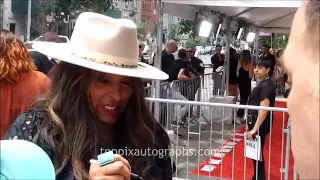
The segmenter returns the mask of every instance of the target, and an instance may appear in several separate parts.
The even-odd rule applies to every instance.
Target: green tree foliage
[[[168,36],[169,39],[174,39],[178,40],[180,39],[179,34],[179,25],[175,24],[172,25],[171,24],[169,29],[170,29]]]
[[[190,46],[194,47],[199,46],[204,46],[204,44],[200,37],[196,36],[195,37],[191,37],[187,40],[186,45],[186,46]]]
[[[287,34],[282,34],[278,33],[280,34],[274,34],[273,38],[272,39],[272,43],[273,49],[281,49],[279,48],[283,49],[285,48],[288,42],[288,38],[289,38]],[[271,37],[267,37],[263,36],[265,37],[260,37],[259,40],[259,44],[262,48],[263,45],[271,45]]]
[[[137,33],[138,39],[143,41],[146,37],[147,33],[146,28],[147,28],[147,24],[144,22],[140,22],[137,26]]]
[[[154,25],[154,29],[151,35],[154,37],[157,37],[158,23],[155,23]]]
[[[195,38],[196,36],[196,26],[194,21],[186,20],[187,19],[182,19],[181,21],[180,19],[179,26],[178,34],[180,35],[184,34],[188,34],[190,37]]]
[[[113,8],[113,0],[49,0],[51,1],[45,0],[41,0],[42,5],[41,7],[43,11],[48,14],[52,12],[53,13],[55,14],[57,19],[63,19],[67,17],[67,16],[71,16],[71,18],[75,17],[81,13],[82,12],[87,11],[101,13],[106,12],[108,9]],[[131,0],[122,0],[125,2],[129,2],[133,0]]]

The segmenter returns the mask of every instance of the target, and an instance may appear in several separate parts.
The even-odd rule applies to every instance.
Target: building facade
[[[121,18],[128,19],[132,20],[133,22],[138,23],[140,22],[140,11],[141,5],[140,0],[134,0],[130,2],[126,2],[122,0],[113,0],[113,4],[116,9],[120,11],[121,11]]]
[[[0,29],[3,29],[3,16],[4,12],[3,14],[4,4],[4,0],[0,0]]]
[[[181,18],[179,18],[179,17],[168,14],[164,14],[163,17],[163,32],[166,38],[167,38],[170,33],[171,29],[176,27],[179,23]]]
[[[153,33],[156,27],[155,27],[157,19],[156,14],[155,0],[141,0],[141,21],[143,21],[148,24],[148,31],[149,33]]]
[[[23,41],[24,41],[26,34],[25,35],[26,29],[26,21],[27,21],[26,17],[27,17],[25,14],[16,12],[14,11],[13,6],[14,5],[12,0],[3,0],[3,10],[2,15],[3,13],[2,22],[2,28],[10,31],[15,34]]]
[[[10,31],[15,34],[21,39],[19,40],[25,41],[26,39],[27,25],[28,1],[24,0],[23,1],[19,0],[0,0],[0,25],[1,29],[5,29]],[[32,1],[32,7],[31,11],[32,13],[36,13],[37,12],[39,8],[36,2],[37,1]]]

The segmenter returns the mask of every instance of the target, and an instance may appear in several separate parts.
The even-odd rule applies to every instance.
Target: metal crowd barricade
[[[162,98],[166,98],[168,96],[168,92],[170,87],[170,83],[168,82],[162,82],[161,84],[160,82],[160,87],[161,91],[160,92],[160,97]],[[155,87],[153,87],[150,85],[148,86],[146,86],[145,89],[145,97],[155,97]]]
[[[188,80],[176,80],[170,83],[166,82],[160,84],[160,98],[180,100],[199,101],[209,102],[210,98],[214,96],[219,96],[219,90],[221,90],[222,78],[222,72],[216,73],[207,73],[194,79]],[[204,115],[209,110],[204,107],[196,106],[192,106],[188,109],[186,106],[176,105],[165,105],[160,103],[160,120],[162,125],[176,124],[178,126],[182,124],[186,125],[186,123],[198,123],[198,118],[202,117],[207,120],[207,123],[209,123],[208,119]],[[146,97],[154,97],[154,89],[151,85],[145,88],[146,92]],[[178,109],[181,114],[174,114]],[[153,107],[150,105],[151,111]],[[187,117],[189,113],[191,117]]]
[[[209,99],[211,97],[215,95],[221,95],[224,93],[220,90],[222,90],[223,82],[222,84],[223,72],[221,71],[219,72],[207,73],[202,76],[202,82],[201,86],[202,90],[202,94],[201,101],[203,101],[207,102]]]
[[[236,111],[240,108],[245,109],[245,118],[251,110],[257,111],[262,110],[271,112],[270,120],[274,126],[270,126],[270,132],[264,146],[268,146],[268,153],[265,153],[265,163],[269,162],[265,173],[268,180],[273,179],[275,175],[274,170],[271,178],[271,170],[270,170],[272,154],[277,153],[277,157],[281,156],[279,174],[279,179],[297,178],[295,174],[289,176],[289,171],[291,167],[289,166],[290,148],[290,123],[288,122],[287,109],[283,108],[275,108],[255,106],[228,104],[181,100],[146,98],[147,102],[167,104],[168,107],[176,105],[180,107],[185,106],[192,107],[205,107],[209,110],[207,115],[211,121],[208,124],[201,116],[197,124],[188,123],[186,128],[182,129],[168,123],[164,127],[168,133],[170,138],[172,151],[171,155],[173,162],[175,162],[177,168],[173,176],[176,178],[191,179],[207,179],[211,178],[230,179],[234,179],[239,178],[239,171],[235,172],[235,162],[243,157],[243,169],[241,177],[246,180],[251,178],[252,174],[247,174],[247,168],[253,166],[248,166],[248,163],[254,164],[250,159],[244,157],[243,151],[235,150],[235,148],[243,148],[245,153],[245,139],[243,133],[247,130],[247,126],[241,125],[237,125],[233,122],[223,121],[214,121],[212,111],[216,108],[221,108],[225,110],[232,109],[234,116],[236,116]],[[211,166],[208,160],[214,158],[220,162],[214,166],[223,166],[224,163],[231,164],[229,172],[223,172],[224,168],[210,170],[207,175],[202,178],[203,171],[208,171],[203,165]],[[234,144],[234,147],[228,152],[225,146],[227,142]],[[281,143],[281,148],[271,149],[274,143]],[[232,161],[224,158],[229,152],[232,157]],[[172,112],[176,114],[181,113],[179,108]],[[200,129],[205,126],[206,132]],[[237,162],[237,168],[239,168],[239,162]],[[221,156],[216,156],[219,152]],[[194,173],[190,174],[191,170]],[[244,143],[240,144],[242,140]],[[210,152],[206,154],[203,152]],[[186,151],[186,153],[180,153]],[[171,121],[171,119],[166,120]]]

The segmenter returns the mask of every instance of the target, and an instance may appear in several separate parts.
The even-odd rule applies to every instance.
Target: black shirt
[[[275,85],[274,84],[270,78],[267,79],[259,83],[252,91],[249,97],[248,101],[248,105],[260,106],[260,102],[266,99],[267,97],[270,102],[269,108],[270,107],[274,107],[275,103],[276,93]],[[270,119],[271,113],[269,110],[266,118],[263,122],[259,129],[260,133],[264,133],[266,134],[270,132]],[[248,124],[249,129],[251,130],[254,126],[255,123],[258,116],[258,110],[248,110],[248,114],[252,116],[253,123],[252,124]]]
[[[233,85],[237,84],[237,72],[238,60],[236,56],[234,56],[230,55],[229,73],[229,84],[233,84]]]
[[[165,49],[164,51],[163,49],[162,53],[161,64],[161,70],[166,73],[169,74],[170,74],[170,72],[175,61],[175,59],[173,55],[172,54],[168,54]]]
[[[35,51],[31,53],[31,58],[33,59],[34,63],[37,67],[37,71],[39,71],[47,75],[50,70],[52,69],[55,64],[54,61],[50,60],[49,60],[47,56]]]
[[[175,80],[178,80],[178,77],[177,79],[180,70],[183,68],[185,68],[185,61],[181,59],[178,59],[174,61],[173,66],[171,69],[170,73],[168,74],[169,76],[168,82],[171,82]]]
[[[184,63],[182,67],[182,68],[186,69],[185,70],[184,74],[189,77],[190,77],[190,72],[197,76],[203,75],[204,73],[204,65],[202,61],[202,60],[199,59],[195,57],[190,57],[192,58],[187,58],[183,61]]]
[[[204,68],[205,70],[204,66],[203,61],[199,59],[196,57],[192,57],[188,59],[192,60],[191,61],[191,65],[194,69],[196,71],[196,75],[203,75],[204,73]]]
[[[225,56],[224,54],[220,54],[220,59],[218,55],[219,54],[216,54],[211,57],[211,62],[213,65],[213,71],[214,71],[220,66],[224,66]]]

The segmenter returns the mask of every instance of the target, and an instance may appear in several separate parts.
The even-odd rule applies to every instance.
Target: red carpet
[[[233,150],[226,154],[222,159],[222,167],[221,167],[221,163],[218,165],[214,165],[215,169],[210,172],[208,172],[201,170],[205,165],[209,165],[210,158],[201,164],[199,168],[194,169],[190,174],[196,175],[200,174],[201,176],[205,176],[220,177],[228,179],[232,179],[232,167],[234,170],[234,179],[239,180],[248,179],[252,178],[253,174],[253,165],[252,160],[244,157],[244,142],[243,137],[239,136],[234,136],[237,138],[241,138],[241,141],[237,142]],[[282,127],[287,127],[287,114],[285,114],[285,119],[284,126],[282,126],[283,122],[283,113],[279,112],[274,112],[274,122],[272,130],[272,136],[270,160],[271,164],[270,169],[270,180],[276,180],[281,179],[281,175],[280,171],[281,165],[281,159]],[[268,176],[269,145],[269,135],[266,139],[266,143],[264,147],[264,153],[266,172],[266,176]],[[290,153],[289,174],[289,179],[293,179],[293,158],[292,153]],[[284,168],[285,150],[286,138],[286,134],[284,134],[283,159],[283,166]],[[277,102],[275,107],[286,107],[286,103],[281,102]],[[243,133],[245,130],[245,125],[238,130],[238,133]],[[244,179],[244,165],[246,159],[246,176]],[[235,151],[234,156],[234,168],[232,165],[233,151]],[[212,159],[220,160],[220,158],[212,157]],[[227,142],[232,142],[232,136]]]

